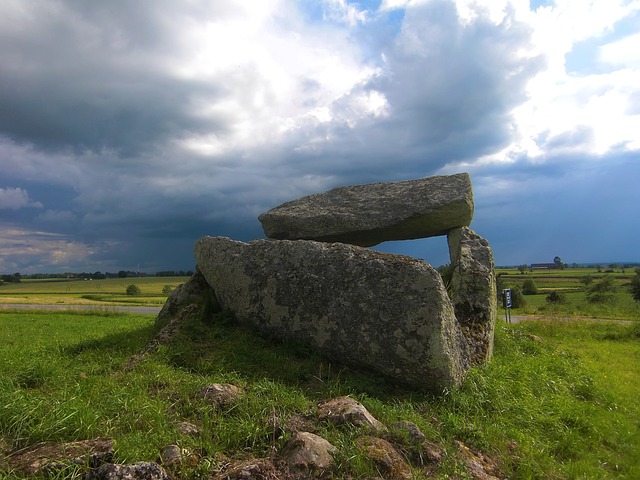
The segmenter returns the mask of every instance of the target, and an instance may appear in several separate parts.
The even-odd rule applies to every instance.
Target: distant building
[[[535,264],[531,264],[530,269],[533,270],[546,270],[557,269],[558,265],[555,263],[533,263]]]

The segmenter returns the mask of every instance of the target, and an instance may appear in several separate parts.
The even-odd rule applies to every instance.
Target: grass
[[[211,322],[191,321],[169,345],[163,346],[128,371],[123,368],[130,357],[142,349],[156,332],[153,316],[103,313],[54,312],[0,312],[0,441],[13,450],[46,441],[68,441],[108,435],[116,440],[116,462],[155,461],[162,446],[176,443],[198,454],[200,460],[173,473],[180,478],[202,478],[232,458],[269,456],[286,442],[289,433],[273,426],[313,414],[318,402],[340,395],[352,394],[388,427],[400,419],[415,422],[430,440],[444,447],[444,460],[431,472],[414,467],[415,478],[468,478],[454,441],[459,440],[495,459],[505,477],[516,479],[541,478],[640,478],[640,403],[636,395],[640,379],[640,323],[632,325],[544,322],[513,326],[498,322],[493,362],[471,371],[462,387],[435,396],[394,388],[375,376],[333,365],[297,344],[271,343],[234,323],[229,315],[219,315]],[[319,433],[339,448],[337,478],[379,476],[376,467],[363,457],[353,442],[363,431],[318,424]],[[196,395],[205,384],[231,382],[244,388],[246,394],[237,405],[217,411]],[[202,428],[196,436],[179,434],[176,424],[185,420]],[[414,445],[403,444],[405,455],[411,456]]]
[[[512,310],[512,314],[539,315],[557,317],[570,316],[590,318],[640,320],[640,304],[634,301],[628,288],[631,280],[636,274],[634,269],[616,270],[609,273],[600,272],[596,269],[574,269],[539,271],[521,273],[516,269],[495,269],[503,288],[521,287],[525,280],[530,279],[534,281],[538,291],[537,295],[524,295],[526,306]],[[588,287],[581,281],[585,276],[590,276],[592,280],[591,286],[605,278],[613,278],[613,291],[607,295],[607,300],[603,302],[589,302],[587,295]],[[552,291],[556,291],[564,295],[566,302],[558,304],[549,304],[546,300],[547,295]]]
[[[129,278],[114,278],[99,280],[60,279],[50,280],[23,280],[18,283],[8,283],[0,284],[0,304],[54,304],[77,305],[129,305],[148,306],[153,305],[162,306],[169,294],[163,293],[164,287],[168,285],[172,289],[188,280],[188,277],[131,277]],[[141,291],[141,295],[126,295],[126,288],[132,284],[137,285]]]

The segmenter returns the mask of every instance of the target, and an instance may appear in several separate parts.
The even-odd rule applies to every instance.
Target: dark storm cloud
[[[171,18],[171,11],[136,2],[42,2],[24,7],[25,11],[8,11],[0,35],[0,51],[3,85],[0,91],[0,130],[15,141],[32,144],[40,148],[111,149],[124,156],[136,155],[164,141],[191,133],[224,132],[224,119],[201,118],[193,113],[194,104],[203,100],[212,101],[221,95],[221,85],[177,78],[171,71],[172,65],[180,60],[184,48],[174,30],[193,12],[183,11],[179,18]]]
[[[327,144],[310,152],[308,157],[300,160],[301,169],[339,175],[335,183],[353,182],[357,177],[364,181],[395,178],[411,178],[431,174],[449,163],[475,159],[506,146],[510,140],[511,119],[510,111],[526,99],[525,85],[544,65],[541,58],[527,58],[517,54],[529,46],[531,32],[527,26],[518,23],[510,13],[497,27],[485,18],[461,28],[454,4],[444,1],[434,1],[407,11],[401,31],[393,44],[384,51],[385,62],[380,75],[334,104],[336,120],[308,132],[305,143],[314,135],[332,139]],[[355,128],[340,120],[347,117],[353,97],[371,91],[381,92],[387,100],[389,113],[386,118],[363,119]]]
[[[530,255],[535,262],[548,250],[569,261],[571,254],[555,251],[560,233],[575,243],[578,236],[569,218],[588,219],[587,211],[605,215],[610,201],[601,197],[634,158],[622,151],[609,162],[596,157],[579,158],[575,152],[594,140],[592,126],[572,126],[562,133],[548,131],[534,140],[544,153],[532,160],[524,153],[501,162],[481,160],[507,147],[514,139],[513,109],[527,100],[527,82],[545,67],[544,58],[527,56],[532,40],[531,30],[509,10],[498,24],[479,13],[470,23],[461,20],[452,1],[434,0],[400,10],[369,12],[348,29],[336,2],[335,23],[296,2],[279,2],[277,11],[251,24],[247,19],[265,4],[236,2],[30,1],[9,1],[0,20],[0,196],[11,207],[2,209],[0,271],[73,269],[110,271],[140,267],[146,271],[193,268],[193,240],[208,233],[247,241],[263,235],[257,216],[280,202],[340,185],[398,180],[470,170],[477,202],[473,226],[496,246],[498,263]],[[405,252],[441,265],[447,261],[446,240],[383,245],[382,250]],[[248,47],[216,35],[239,18],[238,29],[258,32]],[[326,54],[318,65],[299,70],[294,62],[312,62]],[[598,94],[597,87],[585,87],[582,99]],[[337,87],[330,82],[345,77],[354,83]],[[627,176],[619,183],[622,192],[632,189]],[[308,50],[286,50],[309,41]],[[604,235],[590,228],[590,242]],[[535,246],[531,244],[532,230],[540,236]]]

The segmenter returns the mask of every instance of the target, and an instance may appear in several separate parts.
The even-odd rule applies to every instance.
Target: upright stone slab
[[[475,364],[481,364],[489,361],[492,355],[495,323],[497,311],[496,286],[493,255],[488,242],[468,228],[464,227],[452,230],[448,235],[448,239],[453,276],[451,281],[450,296],[453,303],[456,317],[467,342],[467,347],[470,363]]]
[[[203,237],[196,242],[195,255],[198,268],[212,288],[221,307],[233,311],[239,321],[251,325],[266,335],[281,339],[294,339],[307,343],[342,363],[368,368],[399,383],[437,392],[460,383],[465,372],[464,340],[456,323],[453,308],[438,272],[425,262],[403,256],[386,254],[346,244],[305,241],[257,240],[247,244],[221,237]]]
[[[324,193],[307,196],[279,205],[258,217],[268,238],[279,239],[307,239],[328,242],[339,242],[362,246],[371,246],[387,241],[423,238],[447,234],[451,229],[470,225],[474,208],[471,180],[467,172],[449,176],[438,176],[408,181],[359,185],[339,187]]]

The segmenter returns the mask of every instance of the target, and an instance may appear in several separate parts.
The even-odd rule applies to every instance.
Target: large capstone
[[[453,268],[453,273],[451,281],[450,294],[454,307],[456,317],[467,342],[469,358],[472,364],[481,364],[489,361],[492,355],[495,323],[497,312],[496,285],[494,270],[494,263],[492,251],[487,241],[467,227],[452,230],[448,236],[451,264]]]
[[[385,241],[414,239],[445,235],[454,228],[468,226],[472,220],[474,207],[471,179],[467,173],[448,176],[437,176],[415,180],[339,187],[323,193],[306,196],[280,205],[262,214],[259,218],[267,237],[277,239],[307,239],[326,242],[339,242],[362,246],[372,246]]]
[[[342,363],[368,368],[397,382],[417,388],[438,391],[460,383],[467,367],[466,344],[455,319],[454,310],[439,273],[425,262],[405,256],[385,254],[351,245],[310,241],[257,240],[247,244],[222,237],[203,237],[195,243],[195,255],[198,268],[214,292],[221,308],[231,310],[240,322],[251,325],[267,336],[304,342]]]

